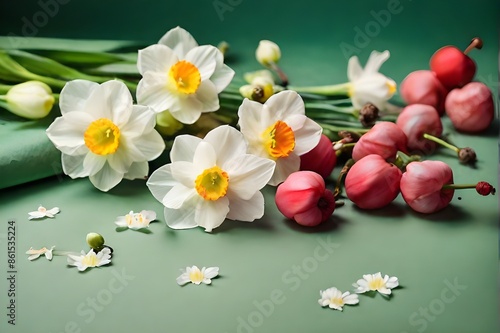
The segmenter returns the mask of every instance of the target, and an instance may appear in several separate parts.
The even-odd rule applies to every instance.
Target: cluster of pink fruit
[[[483,82],[471,82],[476,72],[476,64],[467,54],[474,48],[482,49],[482,40],[475,37],[464,52],[453,46],[446,46],[435,52],[430,61],[430,70],[418,70],[411,73],[404,79],[401,85],[401,95],[407,104],[422,104],[432,106],[441,115],[446,113],[457,130],[470,133],[482,131],[489,127],[494,117],[494,107],[492,95],[490,90]]]
[[[453,184],[453,172],[449,165],[441,161],[420,161],[420,156],[432,153],[438,143],[454,150],[461,163],[475,162],[475,152],[470,148],[458,148],[440,138],[443,128],[441,117],[445,110],[457,130],[467,132],[476,132],[484,130],[491,124],[494,114],[494,107],[491,92],[482,82],[471,82],[475,72],[475,64],[470,58],[453,47],[448,46],[437,51],[431,60],[431,71],[416,71],[407,76],[401,88],[401,93],[409,105],[403,109],[396,122],[378,122],[355,142],[351,154],[352,158],[340,173],[346,177],[339,177],[335,194],[326,188],[324,179],[330,176],[337,162],[337,155],[344,150],[341,143],[333,144],[324,134],[315,149],[301,157],[301,171],[292,174],[285,182],[278,186],[275,198],[276,205],[282,214],[304,226],[315,226],[327,220],[335,210],[336,200],[341,194],[340,187],[343,181],[346,197],[361,209],[378,209],[387,206],[401,193],[404,200],[414,211],[425,214],[437,212],[447,206],[452,200],[455,189],[474,188],[481,195],[495,194],[495,189],[488,182],[466,185]],[[480,39],[474,39],[469,48],[479,46]]]

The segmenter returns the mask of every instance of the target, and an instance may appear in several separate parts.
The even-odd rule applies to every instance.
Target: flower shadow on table
[[[382,208],[376,209],[369,209],[371,210],[362,209],[357,206],[353,204],[353,209],[358,213],[363,215],[367,215],[379,217],[392,218],[397,218],[398,221],[400,221],[400,218],[404,217],[408,212],[405,205],[397,202],[393,202],[388,205]]]
[[[475,220],[471,214],[465,210],[460,207],[453,204],[451,204],[443,209],[437,212],[429,214],[424,214],[420,213],[410,210],[409,214],[422,220],[440,223],[449,223],[454,225],[458,224],[471,223],[475,222]]]
[[[318,225],[313,227],[309,227],[300,225],[296,222],[294,220],[283,218],[283,222],[286,226],[295,231],[303,233],[318,233],[336,231],[343,227],[344,224],[347,223],[347,220],[341,217],[334,214],[328,219],[324,222]]]

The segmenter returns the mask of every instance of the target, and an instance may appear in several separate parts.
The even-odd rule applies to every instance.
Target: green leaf
[[[129,48],[139,48],[144,47],[144,43],[140,43],[135,41],[117,40],[84,40],[66,39],[52,38],[30,37],[8,36],[0,36],[0,48],[10,50],[14,49],[33,50],[53,50],[77,52],[107,52],[120,49]]]
[[[112,74],[118,75],[131,76],[140,78],[140,75],[138,71],[136,63],[123,62],[117,63],[108,64],[94,68],[87,69],[86,72],[90,74],[101,75],[114,75]]]

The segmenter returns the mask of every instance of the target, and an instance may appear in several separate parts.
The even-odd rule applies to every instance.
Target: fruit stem
[[[454,151],[458,154],[460,150],[459,148],[441,139],[427,133],[424,133],[423,136],[424,138],[437,143],[445,147]]]
[[[476,48],[479,49],[481,49],[483,45],[483,44],[482,40],[478,37],[474,37],[468,46],[464,51],[463,53],[466,55],[472,50]]]

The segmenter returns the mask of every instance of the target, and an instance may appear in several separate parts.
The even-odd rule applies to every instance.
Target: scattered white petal
[[[32,247],[30,247],[30,249],[25,253],[29,255],[28,260],[32,261],[38,258],[43,254],[49,261],[52,260],[53,256],[53,254],[52,252],[55,247],[56,246],[53,246],[49,249],[45,247],[44,247],[38,250],[37,250]]]
[[[382,294],[386,295],[390,295],[392,293],[391,289],[395,288],[400,285],[397,277],[390,277],[386,274],[383,278],[380,272],[373,274],[365,274],[362,279],[360,279],[352,286],[356,288],[355,291],[357,293],[363,293],[371,291],[377,291]]]
[[[128,227],[129,229],[136,230],[149,227],[150,222],[156,219],[156,213],[153,211],[142,210],[140,213],[135,213],[131,210],[128,215],[123,216],[119,216],[115,222],[116,225],[120,227]]]
[[[324,307],[329,306],[329,308],[337,310],[342,311],[344,305],[353,305],[359,303],[358,295],[354,294],[350,294],[350,292],[346,292],[342,293],[341,291],[334,287],[332,287],[320,292],[321,299],[317,300],[319,304]]]
[[[179,285],[184,285],[191,282],[198,285],[202,283],[207,284],[211,284],[211,279],[215,278],[219,273],[219,267],[207,267],[209,268],[204,267],[200,270],[196,265],[191,267],[186,267],[186,269],[181,269],[182,273],[176,280]]]
[[[34,219],[44,218],[45,217],[54,218],[55,214],[59,213],[60,209],[57,207],[47,210],[46,208],[41,205],[40,205],[37,210],[38,211],[29,212],[29,220]]]
[[[86,255],[84,251],[81,252],[81,255],[68,254],[67,259],[69,265],[77,267],[79,271],[84,271],[90,267],[97,267],[105,265],[111,263],[111,252],[109,248],[104,248],[97,254],[91,249]]]

